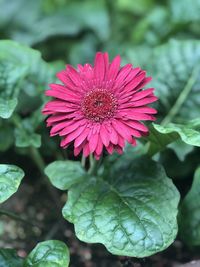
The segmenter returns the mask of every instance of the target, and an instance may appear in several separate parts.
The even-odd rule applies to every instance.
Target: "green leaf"
[[[16,116],[15,119],[17,126],[17,128],[15,128],[15,143],[17,147],[28,147],[32,146],[38,148],[41,146],[41,137],[39,134],[35,133],[36,129],[38,126],[43,120],[42,114],[41,113],[41,109],[38,109],[29,117],[21,121],[19,117]]]
[[[4,202],[6,200],[13,194],[16,192],[20,184],[23,177],[24,177],[24,173],[23,170],[18,167],[14,165],[0,164],[0,203]]]
[[[63,209],[63,215],[66,219],[75,224],[75,229],[77,237],[81,240],[87,242],[104,244],[109,251],[114,254],[138,257],[145,257],[167,248],[174,241],[177,231],[177,225],[176,218],[179,199],[179,194],[172,182],[166,175],[162,167],[154,162],[144,158],[134,159],[134,161],[126,160],[122,157],[111,166],[110,170],[106,169],[104,174],[99,177],[92,177],[84,182],[70,188],[67,202]]]
[[[17,256],[16,251],[12,249],[0,249],[0,267],[23,267],[23,259],[21,259],[21,258]]]
[[[156,90],[155,92],[159,99],[158,104],[157,102],[160,117],[165,117],[163,122],[165,125],[170,122],[179,122],[197,118],[199,116],[200,96],[200,92],[199,88],[200,84],[200,41],[177,41],[173,40],[168,43],[157,48],[155,48],[151,66],[150,65],[152,75],[154,78],[152,84]]]
[[[32,251],[28,256],[25,261],[24,267],[32,267],[30,266],[39,267],[68,267],[69,265],[69,252],[67,247],[63,242],[55,240],[51,240],[49,241],[45,241],[38,244]]]
[[[164,126],[156,124],[153,124],[154,129],[158,132],[165,135],[167,139],[168,138],[173,136],[174,140],[178,139],[176,138],[181,138],[181,140],[187,144],[200,147],[200,119],[195,119],[186,124],[181,124],[169,123],[168,125]]]
[[[170,8],[172,19],[177,23],[187,23],[189,22],[200,21],[200,16],[199,18],[200,10],[200,0],[193,0],[191,4],[191,1],[189,0],[184,0],[178,1],[170,0]]]
[[[179,220],[180,230],[180,234],[183,240],[189,245],[195,246],[199,246],[200,244],[200,167],[196,170],[192,186],[190,190],[183,201],[180,208]]]
[[[65,160],[67,161],[55,161],[47,166],[45,169],[45,173],[48,177],[53,185],[57,188],[62,190],[66,190],[70,188],[73,185],[80,182],[85,179],[86,175],[86,174],[80,163],[75,161]]]
[[[10,117],[15,109],[17,105],[17,98],[19,91],[19,86],[23,78],[25,77],[27,70],[26,66],[20,65],[22,66],[18,66],[19,63],[14,60],[7,55],[4,51],[1,51],[3,49],[2,46],[2,42],[1,40],[0,44],[0,117],[6,119]]]
[[[146,137],[146,140],[148,140],[148,152],[147,152],[149,156],[152,156],[166,148],[167,145],[174,142],[175,141],[179,138],[177,133],[164,134],[159,132],[155,127],[156,127],[156,124],[151,124],[153,125],[149,127],[150,132],[148,137]]]
[[[15,109],[17,105],[18,101],[18,97],[20,90],[26,88],[26,91],[34,90],[39,93],[43,87],[43,85],[47,85],[50,79],[52,80],[53,70],[51,66],[46,63],[42,60],[39,52],[37,51],[12,41],[0,41],[0,117],[6,119],[10,117]]]

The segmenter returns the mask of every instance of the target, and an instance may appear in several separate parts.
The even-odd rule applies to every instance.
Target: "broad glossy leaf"
[[[69,265],[69,252],[67,247],[63,242],[55,240],[51,240],[49,241],[45,241],[38,244],[31,252],[26,259],[24,266],[25,267],[53,267],[68,267]]]
[[[194,246],[199,246],[200,244],[200,168],[198,168],[195,173],[195,174],[192,186],[190,190],[183,201],[180,208],[179,221],[180,229],[180,233],[183,240],[188,244]]]
[[[6,200],[13,194],[16,192],[20,184],[23,177],[24,177],[24,173],[23,170],[18,167],[14,165],[0,164],[0,203],[4,202]]]
[[[23,259],[21,259],[21,258],[17,256],[16,251],[12,249],[0,249],[0,267],[23,267]]]
[[[177,41],[173,40],[168,43],[157,48],[155,48],[151,66],[152,74],[154,78],[152,84],[155,88],[159,101],[157,102],[159,114],[162,118],[167,116],[164,121],[165,124],[172,122],[184,122],[187,120],[199,118],[200,94],[200,41]]]
[[[67,161],[56,161],[48,165],[45,169],[45,173],[49,178],[52,184],[57,188],[62,190],[66,190],[70,188],[73,185],[85,179],[86,179],[86,174],[80,163],[75,161],[65,160]]]
[[[177,231],[177,224],[176,219],[179,194],[172,182],[166,175],[162,168],[154,162],[143,158],[133,160],[135,161],[126,160],[122,157],[113,164],[109,171],[106,169],[104,174],[99,177],[93,177],[69,189],[68,200],[63,210],[64,217],[75,225],[76,236],[81,240],[87,242],[104,244],[109,251],[114,254],[138,257],[145,257],[167,248],[174,241]]]

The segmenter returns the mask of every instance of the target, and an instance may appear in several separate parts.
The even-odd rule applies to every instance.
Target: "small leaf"
[[[51,240],[49,241],[45,241],[38,244],[31,252],[28,256],[25,261],[24,267],[32,267],[30,266],[37,267],[68,267],[69,265],[69,251],[67,247],[63,242],[55,240]]]
[[[6,200],[13,194],[16,192],[20,184],[23,177],[24,177],[24,173],[23,170],[18,167],[14,165],[0,164],[0,203],[4,202]]]
[[[45,169],[45,173],[49,178],[52,184],[57,188],[61,190],[65,190],[69,189],[72,185],[77,183],[81,181],[85,178],[86,174],[84,170],[81,166],[80,162],[72,161],[66,160],[68,161],[56,161],[48,165]]]
[[[77,185],[69,189],[68,200],[63,210],[63,215],[66,219],[75,224],[75,229],[77,237],[81,240],[87,242],[104,244],[109,251],[114,254],[137,257],[143,257],[151,255],[168,247],[174,241],[177,231],[177,225],[176,218],[179,199],[179,194],[172,182],[166,175],[161,166],[152,161],[143,158],[125,161],[122,157],[111,166],[110,171],[106,169],[104,174],[100,177],[92,177]]]
[[[200,166],[196,171],[194,177],[193,183],[191,188],[190,190],[183,201],[180,208],[179,221],[180,230],[180,234],[183,240],[189,245],[195,246],[199,246],[200,244]]]
[[[164,126],[156,124],[153,124],[155,130],[159,131],[158,132],[167,136],[171,136],[173,135],[171,134],[176,134],[176,136],[180,137],[182,141],[189,145],[196,146],[200,147],[200,119],[196,119],[194,120],[193,120],[189,123],[185,124],[181,124],[169,123],[168,125]],[[175,135],[174,136],[174,140],[175,139]]]
[[[23,259],[21,259],[21,258],[17,256],[16,251],[12,249],[0,249],[0,267],[23,267]]]
[[[152,156],[157,153],[162,151],[168,144],[172,143],[178,139],[179,137],[177,133],[163,134],[156,130],[155,125],[157,124],[151,124],[153,125],[149,127],[150,131],[149,136],[145,139],[149,141],[148,144],[148,155],[151,156]]]

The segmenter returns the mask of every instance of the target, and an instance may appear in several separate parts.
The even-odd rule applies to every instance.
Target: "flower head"
[[[151,80],[151,77],[146,77],[146,72],[140,69],[139,67],[135,68],[130,64],[120,67],[120,56],[116,56],[112,62],[109,62],[108,54],[98,52],[95,57],[94,68],[91,64],[78,65],[77,70],[68,64],[66,69],[58,73],[57,76],[63,84],[50,84],[50,90],[46,90],[46,95],[55,98],[55,100],[49,101],[43,109],[43,114],[50,115],[47,120],[47,126],[51,126],[50,136],[58,135],[62,137],[61,147],[66,148],[72,143],[74,144],[74,155],[77,156],[82,150],[85,157],[92,153],[99,160],[104,148],[111,155],[115,149],[118,153],[122,153],[126,141],[135,146],[136,142],[135,138],[138,138],[147,134],[149,129],[140,121],[150,120],[151,121],[155,120],[154,114],[156,114],[156,110],[147,105],[157,100],[153,93],[154,88],[143,89],[146,84]]]

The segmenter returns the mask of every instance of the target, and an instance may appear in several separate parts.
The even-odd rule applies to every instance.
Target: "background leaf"
[[[88,179],[83,183],[76,185],[69,190],[68,200],[63,210],[63,214],[66,219],[75,224],[75,229],[77,237],[84,242],[103,243],[112,254],[140,257],[148,256],[164,249],[170,245],[175,238],[177,231],[176,214],[177,216],[177,207],[180,195],[161,167],[154,162],[142,158],[132,161],[125,161],[123,157],[121,158],[111,167],[110,171],[105,170],[105,174],[100,177],[95,177]]]
[[[186,0],[178,1],[170,0],[170,8],[172,16],[172,19],[177,23],[187,23],[193,21],[200,21],[199,12],[200,14],[200,0],[193,0],[191,5],[191,1],[190,0]]]
[[[200,41],[177,41],[173,40],[165,45],[155,48],[152,63],[150,70],[155,78],[153,80],[153,85],[156,89],[156,94],[159,98],[158,105],[159,115],[161,118],[168,116],[164,123],[166,124],[170,122],[180,122],[192,119],[196,119],[199,115],[200,97],[200,92],[199,88],[200,84]]]
[[[16,251],[12,249],[2,249],[1,247],[0,252],[0,267],[23,267],[23,259],[21,259],[21,258],[17,256]]]
[[[20,184],[23,177],[24,177],[24,173],[23,170],[18,167],[14,165],[12,165],[0,164],[0,203],[4,202],[6,200],[13,194],[16,192]]]
[[[66,190],[70,188],[73,185],[80,182],[85,179],[86,173],[79,162],[66,160],[67,161],[56,161],[48,165],[45,169],[45,173],[49,178],[52,184],[57,188],[61,190]]]
[[[190,190],[187,194],[182,203],[180,209],[179,219],[180,231],[181,236],[185,243],[189,245],[195,246],[199,246],[200,244],[200,166],[196,171],[194,176],[194,180],[192,186]]]
[[[45,241],[38,244],[31,252],[26,258],[24,266],[27,267],[32,267],[30,266],[39,267],[68,267],[69,265],[69,252],[67,247],[63,242],[55,240],[51,240],[49,241]]]

